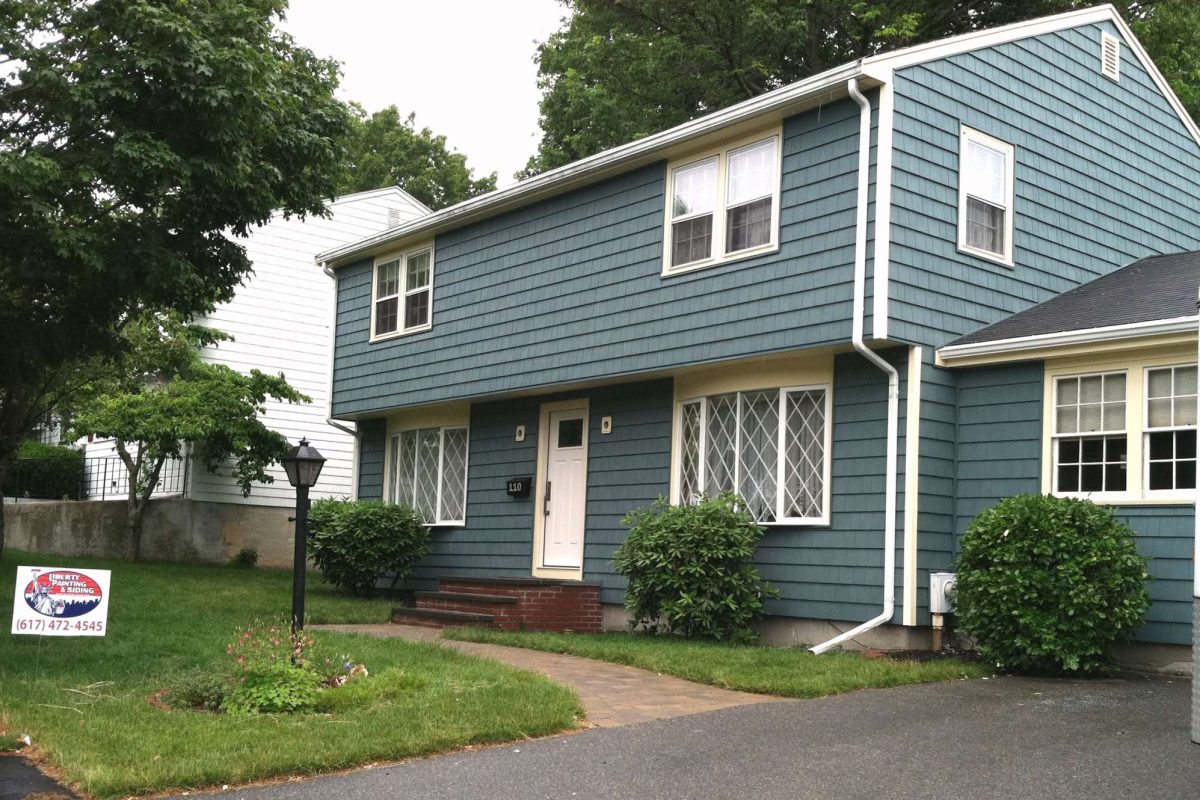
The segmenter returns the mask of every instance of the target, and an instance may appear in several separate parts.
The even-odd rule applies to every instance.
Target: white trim
[[[1007,360],[1033,359],[1038,351],[1074,345],[1086,345],[1159,335],[1195,332],[1199,316],[1188,316],[1128,324],[1017,337],[993,341],[941,347],[937,352],[938,364],[942,366],[954,366],[958,362],[982,357],[1008,355],[1015,356]]]
[[[908,356],[905,441],[905,493],[903,561],[903,625],[908,626],[917,626],[919,530],[921,394],[922,381],[923,347],[911,347]]]
[[[876,152],[875,213],[874,228],[872,339],[887,339],[889,326],[889,299],[891,224],[893,177],[894,102],[893,75],[889,73],[879,91]]]
[[[369,342],[373,343],[431,330],[434,308],[434,283],[435,261],[434,242],[427,241],[377,256],[374,260],[371,275],[371,301]],[[378,298],[378,272],[380,265],[396,262],[398,267],[397,320],[397,330],[376,334],[376,317],[377,305],[380,300],[390,299],[394,295]],[[418,326],[406,327],[406,318],[407,296],[428,290],[429,297],[427,322]],[[428,285],[410,290],[407,286],[408,259],[428,253]]]
[[[1013,240],[1015,209],[1015,147],[1011,144],[961,124],[958,178],[958,252],[996,262],[1009,267],[1013,266]],[[970,195],[967,190],[964,172],[968,147],[972,143],[1002,155],[1004,159],[1004,201],[1003,248],[1001,253],[967,245],[967,206]],[[994,202],[978,197],[977,201],[996,206]]]
[[[666,178],[662,266],[662,276],[672,276],[763,254],[779,251],[779,239],[783,143],[782,128],[777,125],[685,157],[668,162]],[[763,244],[731,252],[725,252],[727,230],[729,158],[732,153],[772,140],[774,148],[773,188],[770,195],[771,205],[770,240]],[[677,218],[672,215],[675,176],[678,171],[712,160],[716,165],[716,199],[712,210],[711,249],[707,258],[675,266],[671,265],[674,223],[702,215],[682,215]]]
[[[881,83],[895,70],[972,51],[1081,26],[1111,22],[1200,148],[1200,130],[1113,5],[1103,5],[962,35],[859,60],[819,74],[651,136],[607,150],[518,183],[459,203],[366,239],[319,254],[316,258],[337,267],[372,253],[390,243],[421,234],[431,234],[499,211],[538,200],[659,159],[666,149],[692,141],[738,123],[773,114],[788,113],[807,102],[826,101],[842,96],[843,86],[853,77]]]
[[[586,555],[586,519],[587,487],[590,468],[589,454],[590,414],[590,398],[584,398],[544,403],[540,404],[536,446],[537,450],[533,516],[533,549],[530,574],[534,577],[583,580],[583,555],[579,568],[544,566],[544,540],[545,516],[543,512],[545,501],[545,485],[548,466],[548,451],[550,440],[549,420],[552,412],[580,410],[584,413],[583,436],[585,476],[584,502],[585,506],[584,555]]]

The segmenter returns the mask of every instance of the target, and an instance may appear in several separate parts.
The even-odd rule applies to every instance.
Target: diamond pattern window
[[[711,396],[685,402],[680,407],[679,501],[686,505],[729,490],[743,497],[755,518],[764,523],[812,524],[826,522],[829,469],[827,440],[829,391],[826,387],[768,389]]]
[[[425,330],[431,327],[433,253],[431,248],[427,247],[400,255],[393,255],[377,261],[375,267],[372,337],[379,338]]]
[[[389,459],[391,471],[386,499],[390,502],[409,505],[430,525],[463,524],[465,520],[467,474],[468,434],[466,428],[430,428],[400,432],[391,437]]]

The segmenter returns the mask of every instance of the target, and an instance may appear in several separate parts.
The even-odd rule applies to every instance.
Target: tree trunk
[[[10,459],[0,459],[0,557],[2,557],[5,549],[6,541],[6,529],[4,515],[4,493],[3,488],[7,479],[10,469]]]

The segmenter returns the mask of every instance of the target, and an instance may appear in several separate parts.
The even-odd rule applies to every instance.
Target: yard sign
[[[17,570],[11,633],[56,636],[104,636],[106,631],[110,570],[19,566]]]

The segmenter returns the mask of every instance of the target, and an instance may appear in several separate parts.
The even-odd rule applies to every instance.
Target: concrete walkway
[[[318,625],[312,629],[440,643],[469,654],[493,659],[518,668],[541,673],[575,690],[584,706],[587,722],[598,727],[615,727],[765,702],[786,702],[773,697],[726,690],[634,668],[578,657],[503,646],[441,639],[438,629],[388,624],[373,625]]]

